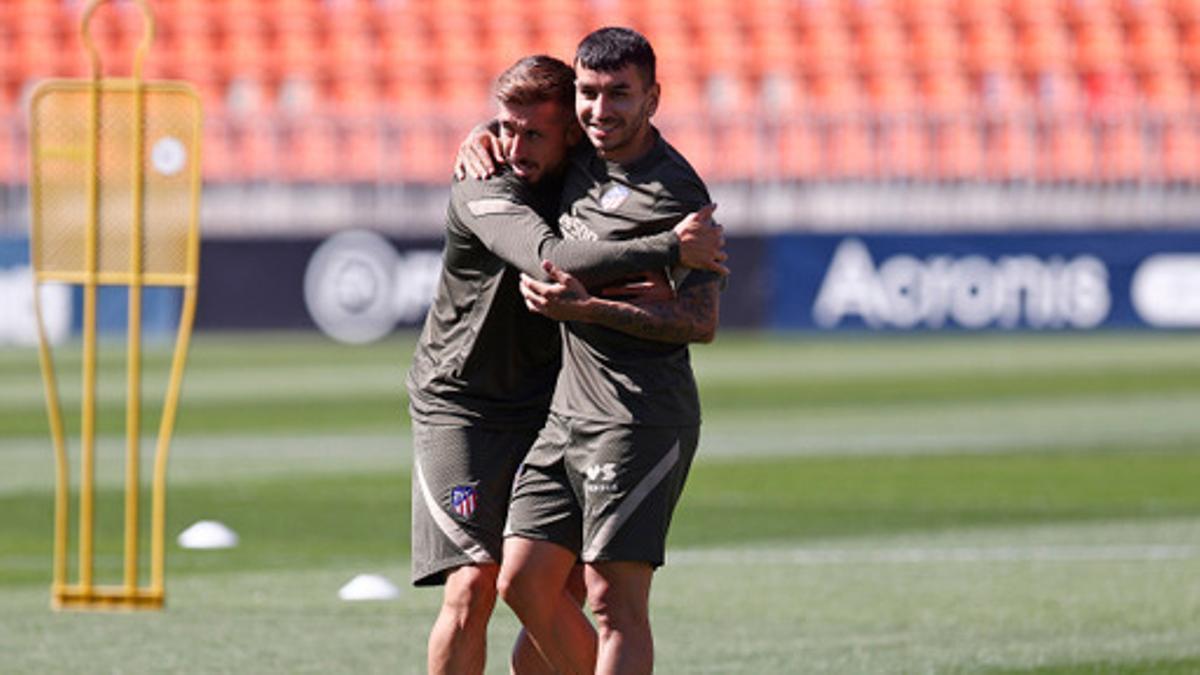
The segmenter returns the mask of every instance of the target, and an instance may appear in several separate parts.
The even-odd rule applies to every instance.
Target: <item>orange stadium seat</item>
[[[19,108],[20,94],[24,81],[21,74],[5,67],[0,67],[0,119],[5,119],[11,116],[19,116],[22,112]]]
[[[381,67],[385,70],[385,75],[390,76],[398,70],[406,72],[412,70],[433,71],[438,61],[438,53],[431,36],[424,23],[415,17],[395,15],[389,15],[380,36],[382,60]]]
[[[1133,24],[1128,33],[1129,61],[1134,70],[1144,73],[1172,67],[1179,63],[1181,56],[1175,29],[1165,13],[1154,15],[1150,18]]]
[[[259,118],[250,118],[233,125],[229,141],[237,163],[233,170],[241,180],[258,181],[268,181],[276,178],[281,164],[290,161],[290,157],[284,153],[278,142],[276,125]]]
[[[880,21],[864,25],[858,30],[855,48],[855,66],[859,72],[867,73],[875,71],[891,71],[903,66],[907,48],[905,36],[899,25],[892,22]]]
[[[351,181],[363,183],[379,181],[384,173],[385,154],[384,137],[381,126],[377,121],[366,119],[348,120],[338,131],[340,151],[336,159],[335,168],[338,176]]]
[[[184,15],[171,33],[171,38],[163,44],[163,56],[182,77],[190,79],[202,73],[211,72],[214,68],[215,54],[221,50],[221,40],[213,20],[204,15]]]
[[[294,120],[292,124],[286,125],[279,139],[281,155],[285,160],[279,168],[280,174],[289,180],[301,182],[319,182],[330,179],[337,174],[334,171],[338,155],[342,150],[339,146],[334,126],[327,120],[310,118]]]
[[[965,69],[972,72],[979,72],[991,70],[1011,70],[1017,66],[1017,43],[1011,24],[1001,17],[992,17],[985,21],[971,24],[964,29],[963,40],[965,44],[963,57]]]
[[[1043,125],[1043,151],[1039,152],[1035,175],[1040,180],[1053,183],[1075,184],[1087,181],[1093,177],[1096,165],[1096,150],[1091,126],[1082,118],[1071,114],[1046,120]]]
[[[1139,87],[1148,112],[1165,116],[1178,116],[1185,115],[1194,108],[1186,76],[1181,70],[1161,70],[1144,75],[1143,80]]]
[[[1124,69],[1126,65],[1125,45],[1119,28],[1114,24],[1104,20],[1094,20],[1083,24],[1076,32],[1074,47],[1074,62],[1077,69],[1082,72],[1094,72]]]
[[[26,170],[25,172],[26,161],[22,143],[17,142],[15,130],[6,125],[0,128],[0,185],[19,183],[25,180]]]
[[[820,19],[803,27],[799,36],[801,45],[800,64],[803,70],[811,73],[821,71],[841,71],[850,67],[853,62],[852,42],[848,28],[836,17]]]
[[[296,14],[282,17],[277,27],[277,37],[273,54],[275,60],[267,66],[282,77],[294,74],[311,75],[327,64],[324,40],[319,28],[318,20],[309,15]]]
[[[1099,179],[1112,182],[1131,182],[1136,181],[1145,174],[1147,160],[1146,144],[1142,128],[1131,119],[1120,119],[1101,127],[1098,151],[1099,155]]]
[[[421,69],[412,69],[408,70],[394,70],[382,80],[381,105],[388,116],[395,114],[414,117],[429,114],[437,109],[436,83],[431,72]]]
[[[337,69],[335,75],[326,80],[325,86],[321,91],[326,107],[341,116],[362,118],[373,116],[377,111],[382,96],[383,82],[367,69]]]
[[[984,150],[985,156],[985,176],[989,179],[1008,182],[1028,180],[1034,178],[1037,156],[1035,130],[1028,118],[1005,116],[988,125]]]
[[[477,117],[490,113],[491,107],[490,89],[493,78],[482,69],[464,66],[451,70],[444,70],[437,89],[437,100],[445,109],[461,114]]]
[[[821,177],[824,169],[824,159],[822,151],[821,136],[816,124],[811,119],[799,117],[781,120],[777,132],[777,157],[775,170],[781,178],[796,180],[813,180]]]
[[[884,179],[918,179],[926,176],[929,159],[927,144],[928,138],[919,116],[920,105],[914,81],[907,73],[879,71],[866,77],[866,92],[877,119],[875,143],[877,149],[878,165],[875,171]]]
[[[714,137],[695,119],[683,118],[670,122],[661,130],[664,138],[684,156],[702,178],[708,181],[713,179],[714,175],[720,172],[722,168],[714,166],[720,157],[715,150]]]
[[[1029,114],[1034,108],[1033,96],[1027,87],[1025,79],[1015,72],[997,69],[978,73],[972,77],[973,95],[983,114],[994,117],[998,115],[1012,116]]]
[[[919,86],[923,109],[934,116],[958,115],[972,110],[974,102],[966,76],[959,72],[953,71],[935,72],[926,73],[920,77]]]
[[[823,172],[829,177],[840,180],[868,178],[875,178],[876,160],[871,132],[871,120],[865,115],[854,111],[825,118],[823,127],[824,137],[824,161]]]
[[[444,183],[449,177],[456,145],[458,137],[452,142],[446,139],[446,132],[427,122],[415,123],[410,122],[403,126],[389,146],[388,161],[391,165],[385,165],[384,171],[394,175],[404,176],[405,180],[426,183]],[[465,128],[461,135],[465,135]]]
[[[953,11],[953,0],[895,0],[894,10],[905,23],[916,24],[948,21]]]
[[[983,167],[983,150],[980,132],[975,119],[965,115],[947,117],[934,125],[931,144],[931,170],[935,178],[950,181],[961,181],[981,177]]]
[[[1162,130],[1160,151],[1158,155],[1161,162],[1161,177],[1171,183],[1200,183],[1200,128],[1194,120],[1182,119],[1169,121]]]
[[[1137,91],[1132,74],[1121,70],[1086,72],[1082,78],[1088,111],[1095,116],[1128,115],[1137,104]]]
[[[929,132],[915,113],[882,118],[876,142],[879,165],[877,171],[881,178],[889,180],[923,180],[931,177],[930,164]]]
[[[204,125],[202,145],[202,171],[205,181],[227,182],[241,179],[240,173],[241,165],[240,158],[234,150],[232,141],[226,125],[210,117]]]
[[[1028,78],[1030,91],[1038,108],[1043,114],[1058,117],[1080,115],[1083,111],[1083,96],[1079,79],[1074,72],[1064,69],[1049,69],[1033,73]]]
[[[938,19],[928,22],[915,25],[910,36],[909,55],[910,67],[917,72],[930,72],[961,69],[962,59],[962,46],[955,25]]]
[[[802,51],[799,40],[790,24],[780,23],[758,27],[744,46],[750,50],[750,64],[753,71],[760,74],[780,71],[791,72],[799,69]]]
[[[743,180],[759,178],[766,174],[759,159],[763,154],[758,129],[752,126],[734,123],[713,125],[709,130],[709,134],[713,139],[713,151],[715,156],[705,177],[714,180]]]
[[[485,39],[483,49],[487,51],[488,59],[484,69],[493,76],[499,74],[520,58],[538,51],[535,42],[536,35],[531,24],[521,17],[508,14],[501,14],[491,21]]]
[[[538,25],[538,31],[534,39],[538,51],[570,63],[573,59],[578,43],[587,32],[588,25],[574,17],[566,15],[552,15],[544,18]]]
[[[1196,22],[1183,29],[1180,40],[1182,65],[1194,76],[1200,75],[1200,18]]]
[[[1074,53],[1069,34],[1060,23],[1029,23],[1018,29],[1018,52],[1017,59],[1020,68],[1026,72],[1033,72],[1049,70],[1060,70],[1071,66]]]

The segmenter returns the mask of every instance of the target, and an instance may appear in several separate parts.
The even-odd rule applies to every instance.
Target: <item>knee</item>
[[[640,600],[638,595],[605,580],[589,580],[587,591],[588,603],[596,619],[598,629],[602,632],[617,630],[626,630],[648,624],[649,620],[648,603]]]
[[[485,623],[495,605],[497,592],[496,587],[497,572],[494,566],[464,566],[451,573],[447,578],[443,604],[445,609],[455,616],[457,624],[464,625],[481,620]]]
[[[511,607],[515,607],[527,605],[537,597],[532,590],[528,575],[523,573],[518,569],[502,567],[497,582],[497,590],[500,597]]]

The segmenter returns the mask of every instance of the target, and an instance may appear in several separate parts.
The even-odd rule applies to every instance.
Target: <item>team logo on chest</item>
[[[474,514],[477,505],[478,497],[476,489],[471,486],[457,486],[451,489],[451,501],[452,507],[456,513],[465,518],[469,518]]]
[[[606,211],[612,211],[619,207],[629,196],[630,190],[624,185],[620,184],[616,184],[605,191],[600,200],[601,207]]]

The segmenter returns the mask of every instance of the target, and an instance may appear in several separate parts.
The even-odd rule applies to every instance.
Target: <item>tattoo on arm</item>
[[[719,279],[710,282],[682,288],[675,300],[644,305],[637,305],[626,302],[606,301],[599,304],[593,322],[639,338],[670,343],[711,342],[715,335],[719,306]]]

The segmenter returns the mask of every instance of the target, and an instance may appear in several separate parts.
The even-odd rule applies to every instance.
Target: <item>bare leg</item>
[[[428,645],[428,672],[432,675],[448,675],[479,674],[483,672],[486,660],[486,641],[487,625],[495,605],[497,595],[496,584],[499,568],[496,564],[462,566],[449,573],[445,585],[442,608],[430,634]]]
[[[595,631],[580,608],[578,600],[567,590],[568,580],[575,565],[576,554],[556,544],[510,536],[505,541],[503,562],[498,583],[499,593],[519,617],[533,642],[549,664],[559,673],[589,675],[594,671],[596,648]],[[514,658],[514,668],[520,666]]]
[[[515,642],[511,660],[511,675],[553,675],[557,672],[540,652],[523,626]],[[576,564],[567,578],[567,591],[574,601],[577,607],[581,607],[585,600],[586,590],[584,586],[582,565]]]
[[[597,562],[586,566],[585,575],[589,604],[596,618],[599,637],[596,671],[596,675],[639,675],[652,673],[654,652],[648,605],[653,569],[649,564],[637,562]]]

